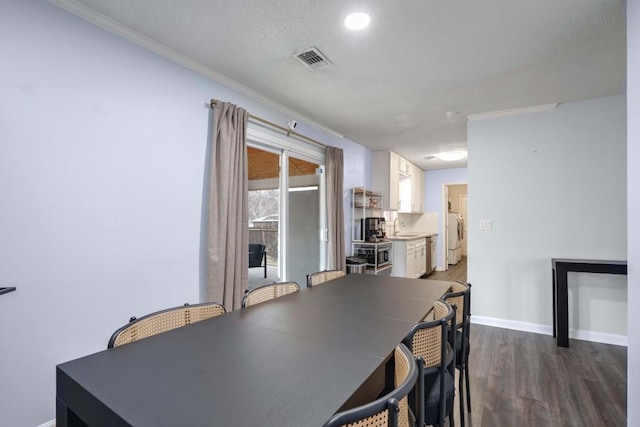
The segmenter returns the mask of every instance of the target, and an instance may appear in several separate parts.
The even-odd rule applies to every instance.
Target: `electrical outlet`
[[[484,219],[480,221],[480,229],[483,230],[491,230],[492,228],[492,220],[486,219]]]

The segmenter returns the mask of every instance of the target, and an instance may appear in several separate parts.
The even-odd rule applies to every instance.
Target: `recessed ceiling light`
[[[460,160],[466,157],[467,156],[467,152],[462,150],[457,150],[459,151],[453,151],[440,153],[435,155],[438,159],[445,161],[453,161]]]
[[[350,30],[358,30],[366,28],[370,22],[370,17],[367,13],[359,12],[357,13],[353,13],[348,15],[345,20],[345,26]]]

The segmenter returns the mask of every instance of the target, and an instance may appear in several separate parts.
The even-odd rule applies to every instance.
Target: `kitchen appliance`
[[[464,226],[462,216],[457,213],[448,213],[447,232],[447,236],[448,264],[453,265],[457,264],[460,261],[462,253],[462,249],[460,241],[464,238],[463,234]]]
[[[373,247],[368,248],[362,248],[359,252],[358,257],[364,258],[368,264],[373,265],[378,267],[389,263],[390,259],[390,250],[385,248],[384,249]]]
[[[384,239],[385,235],[385,217],[366,217],[364,223],[365,241],[375,242]]]
[[[378,250],[377,257],[377,265],[379,266],[389,262],[389,251],[385,249],[380,249],[382,250]]]

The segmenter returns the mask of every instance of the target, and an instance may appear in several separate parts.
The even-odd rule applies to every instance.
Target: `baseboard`
[[[54,419],[51,420],[46,422],[36,427],[56,427],[56,420]]]
[[[553,336],[553,331],[551,326],[538,324],[479,316],[472,315],[471,320],[472,324],[477,324],[508,329]],[[628,340],[626,336],[582,330],[570,329],[569,334],[570,338],[593,342],[623,346],[627,346]]]

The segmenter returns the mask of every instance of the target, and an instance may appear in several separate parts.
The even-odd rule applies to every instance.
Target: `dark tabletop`
[[[414,324],[425,316],[435,301],[450,289],[450,282],[398,278],[353,274],[333,281],[270,301],[59,365],[57,373],[57,394],[73,411],[91,425],[178,426],[319,426],[334,413],[383,362]]]

